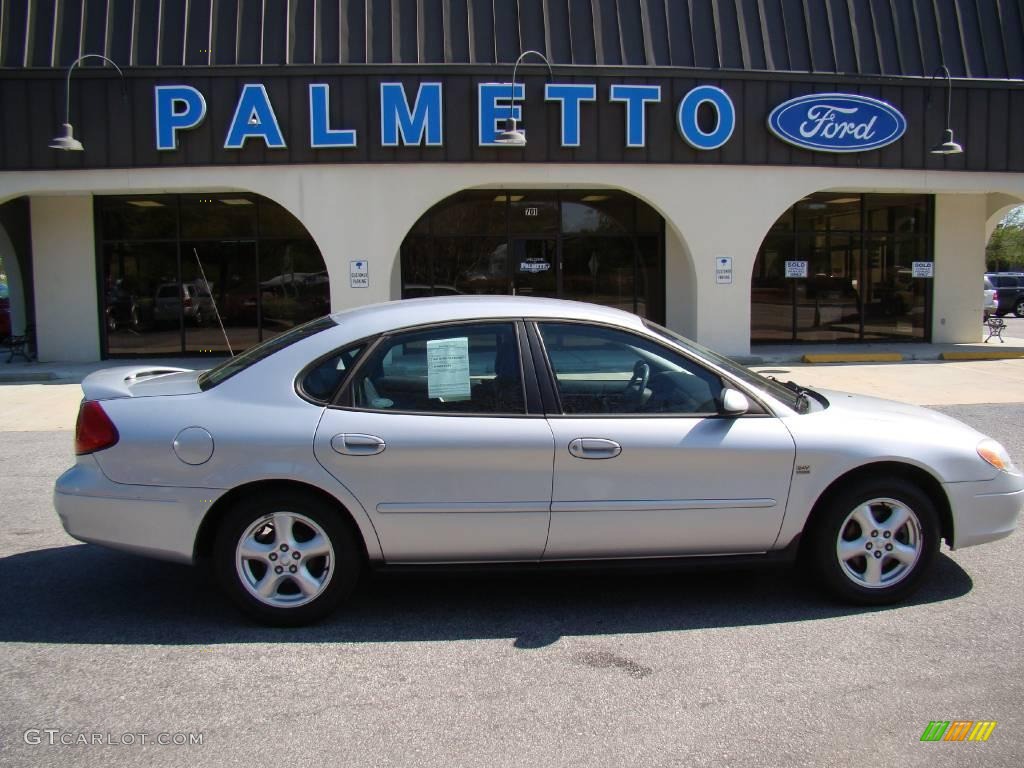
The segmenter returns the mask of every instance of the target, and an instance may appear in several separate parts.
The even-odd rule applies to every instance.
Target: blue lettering
[[[325,84],[309,84],[309,91],[311,142],[311,147],[315,149],[328,148],[353,148],[357,146],[357,132],[352,129],[331,129],[329,117],[329,86]]]
[[[697,86],[687,93],[680,103],[677,114],[677,126],[684,140],[694,148],[700,150],[714,150],[720,148],[730,139],[735,127],[735,108],[729,96],[717,86]],[[708,104],[714,108],[717,118],[716,126],[711,132],[705,132],[700,128],[697,117],[699,109],[703,104]]]
[[[155,86],[155,113],[156,141],[158,150],[176,150],[178,146],[177,141],[177,131],[195,128],[202,122],[206,113],[206,103],[202,94],[193,87],[181,85]]]
[[[646,146],[646,123],[645,104],[650,103],[657,103],[661,101],[661,86],[641,85],[611,85],[610,100],[614,102],[624,102],[626,106],[626,125],[627,147],[633,148]]]
[[[580,123],[581,101],[596,101],[596,86],[592,84],[547,84],[545,91],[545,100],[561,102],[561,147],[580,147]]]
[[[245,84],[232,119],[224,146],[228,149],[241,149],[248,138],[262,138],[268,148],[286,148],[285,142],[265,88],[262,84]]]
[[[383,146],[390,147],[405,145],[443,146],[442,106],[442,87],[440,83],[422,83],[419,87],[415,101],[415,106],[410,110],[403,85],[399,83],[382,83],[380,87],[381,131],[381,141]]]
[[[512,83],[480,83],[479,87],[478,128],[478,142],[480,146],[503,146],[494,142],[499,129],[499,122],[511,118],[521,123],[521,107],[514,102],[525,99],[525,86],[520,83],[514,84],[514,92]],[[498,104],[499,100],[510,103]]]

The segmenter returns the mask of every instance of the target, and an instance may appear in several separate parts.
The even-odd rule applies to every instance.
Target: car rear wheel
[[[219,529],[215,544],[214,565],[218,580],[227,594],[242,611],[261,622],[281,626],[294,626],[317,621],[330,613],[352,592],[360,573],[362,560],[352,532],[330,504],[313,495],[275,492],[258,497],[243,498],[228,512]]]
[[[846,601],[862,604],[877,605],[894,603],[904,599],[919,587],[939,548],[939,526],[934,504],[918,487],[902,479],[893,478],[874,481],[845,489],[832,498],[810,532],[810,562],[815,575],[832,594]]]
[[[1024,299],[1020,299],[1017,303],[1014,308],[1014,313],[1016,317],[1020,318],[1024,317]]]

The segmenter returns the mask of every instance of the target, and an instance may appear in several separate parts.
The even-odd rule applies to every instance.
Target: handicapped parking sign
[[[369,288],[368,266],[368,262],[364,260],[350,261],[350,288]]]
[[[716,284],[732,284],[733,280],[733,266],[732,257],[720,256],[715,259],[715,272]]]

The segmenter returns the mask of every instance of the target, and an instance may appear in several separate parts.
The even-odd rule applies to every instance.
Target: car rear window
[[[296,327],[282,334],[257,345],[209,370],[200,375],[198,382],[200,388],[204,391],[214,387],[243,370],[287,347],[337,325],[331,316],[326,316]]]

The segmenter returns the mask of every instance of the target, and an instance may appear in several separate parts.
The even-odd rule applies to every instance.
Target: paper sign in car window
[[[471,394],[470,369],[467,337],[444,339],[427,341],[428,398],[449,401],[468,400]]]

